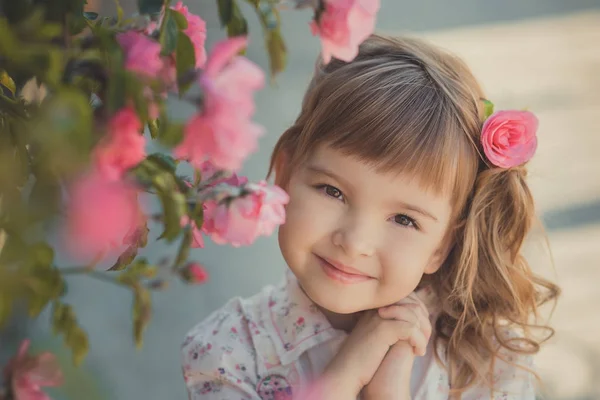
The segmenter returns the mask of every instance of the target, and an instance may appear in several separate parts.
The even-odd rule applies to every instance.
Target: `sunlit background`
[[[533,268],[562,285],[563,294],[551,320],[557,333],[537,358],[537,365],[544,380],[544,399],[596,400],[600,397],[600,199],[600,0],[383,0],[377,26],[380,32],[392,34],[412,34],[425,37],[465,58],[498,108],[530,108],[540,119],[538,152],[531,164],[530,182],[536,199],[539,214],[545,224],[553,253],[555,268],[537,248],[527,248]],[[180,370],[179,346],[186,331],[233,296],[248,296],[282,277],[285,267],[274,237],[260,239],[253,247],[235,249],[209,243],[205,249],[196,250],[192,257],[204,263],[212,276],[208,284],[192,287],[175,284],[169,290],[154,295],[154,317],[146,334],[144,348],[136,350],[131,338],[131,294],[127,291],[83,277],[70,278],[68,302],[74,305],[82,325],[90,333],[91,353],[80,370],[71,369],[68,351],[49,332],[46,318],[42,315],[35,326],[18,317],[0,337],[0,361],[4,361],[23,337],[34,337],[37,349],[48,349],[61,355],[68,381],[63,390],[52,392],[56,399],[162,400],[187,398]],[[257,119],[269,132],[260,142],[260,150],[246,162],[243,172],[252,180],[262,179],[266,172],[270,153],[279,135],[295,118],[319,48],[318,39],[311,36],[308,27],[309,12],[287,11],[283,13],[283,31],[289,52],[287,70],[257,96]],[[184,4],[208,22],[208,47],[226,35],[219,27],[215,0],[187,0]],[[267,63],[259,25],[250,8],[241,7],[250,22],[251,40],[248,57],[266,69]],[[114,0],[88,0],[89,8],[107,15],[115,14]],[[147,250],[145,254],[153,260],[172,250],[158,245]],[[126,12],[135,11],[135,0],[120,0]],[[173,113],[187,115],[191,110],[174,107]]]

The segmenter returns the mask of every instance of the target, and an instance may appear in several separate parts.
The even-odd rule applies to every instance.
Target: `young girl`
[[[340,399],[535,399],[531,357],[542,343],[529,332],[540,304],[559,295],[557,287],[532,273],[520,250],[535,215],[524,164],[535,152],[537,119],[531,113],[520,111],[497,112],[486,120],[489,104],[468,68],[457,58],[417,39],[372,36],[362,45],[356,59],[349,63],[336,60],[318,65],[295,124],[284,133],[274,149],[270,170],[290,197],[286,222],[279,230],[279,244],[289,270],[284,281],[248,299],[233,299],[190,331],[183,345],[183,371],[190,399]]]

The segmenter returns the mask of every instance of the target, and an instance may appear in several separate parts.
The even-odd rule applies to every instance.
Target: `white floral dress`
[[[235,298],[197,325],[188,333],[182,346],[183,372],[190,400],[283,400],[292,399],[295,393],[318,376],[336,353],[347,336],[345,332],[333,328],[311,300],[301,291],[293,274],[288,271],[285,280],[277,286],[267,286],[259,294],[247,299]],[[497,359],[494,373],[495,391],[492,397],[488,387],[474,387],[463,395],[462,400],[496,399],[511,400],[535,400],[532,374]],[[431,342],[427,354],[416,358],[411,378],[411,392],[413,400],[448,400],[449,386],[447,371],[435,361]],[[514,356],[509,361],[531,368],[532,364],[531,356]]]

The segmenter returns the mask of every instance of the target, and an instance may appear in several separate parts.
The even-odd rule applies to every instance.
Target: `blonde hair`
[[[433,341],[444,349],[453,394],[458,397],[469,387],[483,381],[492,387],[488,372],[502,348],[518,353],[536,353],[541,342],[530,335],[531,317],[537,315],[539,305],[558,296],[558,287],[534,274],[521,254],[521,247],[535,217],[533,200],[525,178],[527,169],[523,166],[506,170],[492,167],[486,162],[479,138],[483,122],[483,92],[467,66],[459,59],[421,40],[410,38],[393,38],[373,35],[361,45],[358,56],[350,64],[333,59],[328,65],[317,64],[314,76],[305,95],[300,114],[294,124],[285,131],[274,148],[269,173],[275,172],[277,184],[285,186],[293,169],[304,162],[317,147],[325,144],[361,160],[382,172],[410,173],[418,177],[423,187],[436,193],[450,193],[453,205],[452,251],[436,274],[424,276],[421,285],[431,285],[441,301],[441,311],[437,319]],[[511,340],[500,331],[503,323],[522,329],[523,335],[517,340]],[[443,358],[435,352],[439,362]]]

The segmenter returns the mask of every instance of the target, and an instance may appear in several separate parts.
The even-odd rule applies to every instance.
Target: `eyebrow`
[[[306,169],[312,172],[325,175],[330,177],[338,181],[347,186],[351,186],[350,182],[327,169],[319,166],[313,165],[309,165]],[[398,201],[394,203],[402,208],[416,212],[437,222],[439,221],[435,216],[423,209],[415,205],[410,204],[402,201]]]

